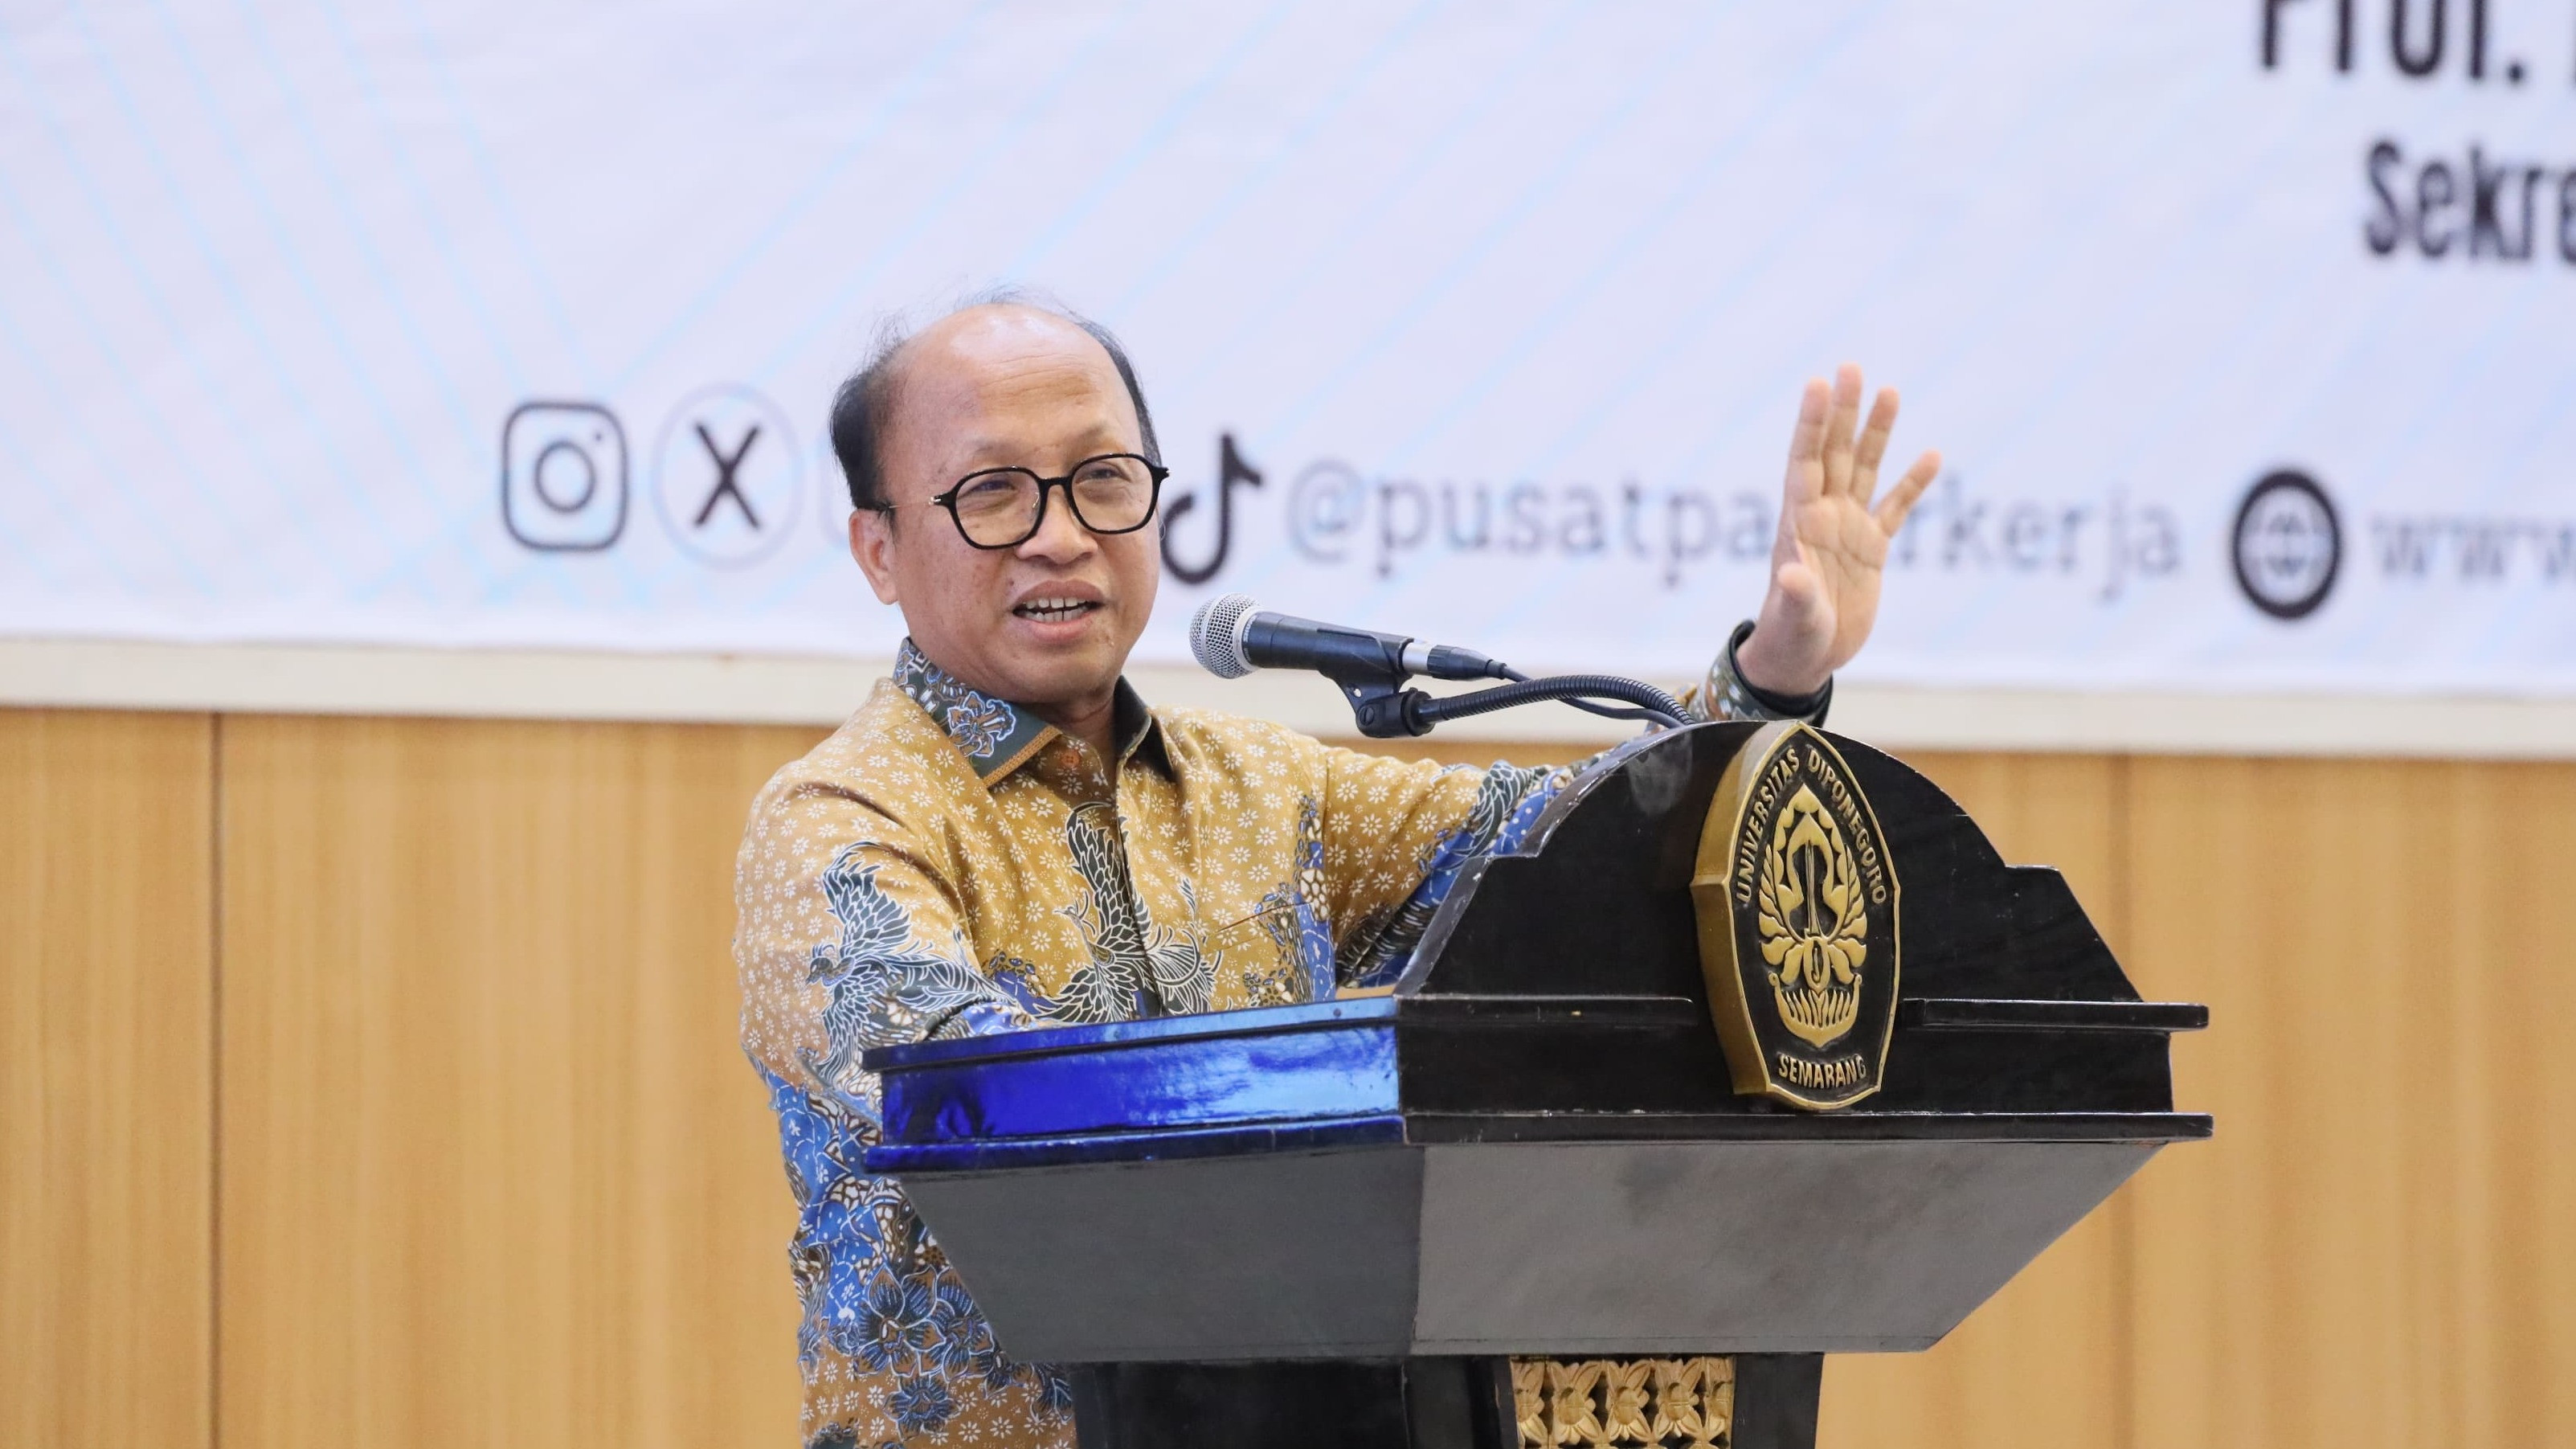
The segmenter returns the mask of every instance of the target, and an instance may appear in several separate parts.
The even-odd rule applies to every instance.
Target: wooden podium
[[[2173,1111],[2167,1036],[2207,1024],[2203,1006],[2142,1002],[2054,870],[2008,867],[1957,805],[1905,765],[1858,743],[1797,727],[1711,723],[1628,745],[1554,801],[1523,851],[1468,867],[1391,995],[879,1049],[865,1059],[884,1081],[884,1139],[866,1165],[900,1179],[1013,1357],[1072,1365],[1084,1449],[1727,1445],[1739,1449],[1811,1445],[1824,1353],[1927,1349],[2170,1142],[2207,1137],[2212,1119]]]

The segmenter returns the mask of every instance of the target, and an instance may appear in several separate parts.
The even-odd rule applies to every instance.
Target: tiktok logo
[[[1263,475],[1243,460],[1230,433],[1220,437],[1220,468],[1217,482],[1215,546],[1202,565],[1184,564],[1172,548],[1175,528],[1201,501],[1196,494],[1186,494],[1173,500],[1165,511],[1162,531],[1166,566],[1183,583],[1195,586],[1212,580],[1224,566],[1231,547],[1234,491],[1237,486],[1262,487]]]

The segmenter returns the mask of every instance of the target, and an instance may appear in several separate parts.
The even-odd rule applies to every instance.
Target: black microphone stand
[[[1582,674],[1531,679],[1503,669],[1512,682],[1463,695],[1435,697],[1403,683],[1409,676],[1400,668],[1363,668],[1355,665],[1327,671],[1350,700],[1361,735],[1372,738],[1417,737],[1429,733],[1437,724],[1535,702],[1562,701],[1613,718],[1640,718],[1669,728],[1686,724],[1683,706],[1669,693],[1640,681],[1602,674]],[[1612,711],[1589,702],[1603,699],[1621,700],[1637,708]]]

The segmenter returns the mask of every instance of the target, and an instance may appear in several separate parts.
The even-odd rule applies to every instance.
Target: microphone
[[[1188,630],[1192,652],[1201,666],[1222,678],[1239,678],[1261,668],[1307,669],[1322,673],[1342,688],[1362,734],[1375,739],[1423,735],[1441,722],[1542,700],[1557,700],[1605,717],[1647,720],[1667,728],[1686,723],[1683,705],[1655,686],[1614,676],[1589,674],[1532,680],[1484,654],[1445,645],[1426,646],[1407,636],[1335,625],[1256,609],[1250,596],[1232,592],[1206,601],[1194,613]],[[1440,699],[1403,684],[1414,673],[1447,680],[1504,679],[1510,684]],[[1622,700],[1634,708],[1605,708],[1602,699]]]
[[[1257,609],[1250,595],[1230,593],[1205,601],[1193,616],[1188,631],[1192,653],[1203,668],[1222,678],[1238,678],[1262,668],[1306,669],[1322,673],[1347,686],[1369,682],[1399,683],[1411,674],[1450,680],[1513,677],[1507,667],[1483,654],[1446,645],[1424,645],[1408,636],[1323,623]]]

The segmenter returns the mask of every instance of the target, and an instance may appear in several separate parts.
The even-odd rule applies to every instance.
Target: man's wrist
[[[1765,697],[1780,699],[1804,699],[1821,691],[1830,677],[1830,670],[1817,669],[1810,651],[1801,651],[1778,626],[1763,627],[1760,616],[1738,627],[1730,642],[1737,676]]]
[[[1705,682],[1693,701],[1696,712],[1709,719],[1751,721],[1794,719],[1821,726],[1832,702],[1833,682],[1829,675],[1821,687],[1806,696],[1782,695],[1760,688],[1744,678],[1738,663],[1738,650],[1754,631],[1756,622],[1748,619],[1737,626],[1709,670]]]

